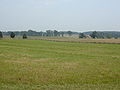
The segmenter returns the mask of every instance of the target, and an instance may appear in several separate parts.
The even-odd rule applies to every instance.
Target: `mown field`
[[[102,44],[82,43],[74,43],[60,42],[56,42],[37,40],[17,40],[13,39],[15,40],[0,40],[0,90],[120,90],[120,45],[112,44]]]
[[[60,37],[56,38],[57,37],[30,37],[30,39],[35,38],[33,39],[40,40],[38,39],[45,40],[53,41],[64,42],[72,42],[85,43],[101,43],[105,44],[103,43],[110,44],[120,44],[120,39],[86,39],[88,38],[84,39],[74,38],[67,37],[69,38],[65,37],[67,38],[63,37],[58,38]]]

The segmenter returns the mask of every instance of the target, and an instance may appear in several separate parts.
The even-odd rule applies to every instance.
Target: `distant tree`
[[[58,36],[58,33],[60,33],[56,30],[53,31],[54,35],[54,36]]]
[[[39,32],[34,31],[32,30],[28,30],[27,35],[30,36],[39,36]]]
[[[38,33],[40,34],[38,35],[43,36],[43,32],[42,31]]]
[[[70,36],[74,33],[71,31],[69,31],[67,32],[69,36]]]
[[[1,31],[0,32],[0,38],[3,38],[3,35]]]
[[[47,36],[47,33],[45,32],[44,31],[42,36]]]
[[[113,37],[116,39],[118,39],[118,36]]]
[[[28,32],[35,32],[32,30],[28,30]]]
[[[53,36],[53,31],[50,30],[46,30],[47,36]]]
[[[11,32],[10,37],[13,38],[15,37],[15,33],[13,32]]]
[[[63,38],[64,36],[64,32],[60,32],[62,36]]]
[[[79,36],[79,38],[86,38],[85,34],[84,33],[80,33]]]
[[[95,31],[91,33],[93,34],[89,35],[93,38],[98,38],[98,33]]]
[[[112,37],[111,34],[108,34],[106,37],[109,39],[113,38]]]
[[[61,37],[59,36],[61,35],[59,31],[57,36]]]
[[[118,37],[115,37],[115,39],[118,39]]]
[[[100,33],[99,34],[99,38],[100,38],[104,39],[105,37],[104,33],[102,32]]]
[[[27,39],[27,35],[25,34],[23,34],[23,39]]]

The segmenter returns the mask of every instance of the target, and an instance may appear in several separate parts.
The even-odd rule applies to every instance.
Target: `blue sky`
[[[44,31],[49,29],[64,30],[66,31],[69,30],[82,32],[83,31],[106,30],[119,31],[120,31],[120,0],[0,0],[0,30],[4,31],[9,30],[25,30],[32,29],[38,31]]]

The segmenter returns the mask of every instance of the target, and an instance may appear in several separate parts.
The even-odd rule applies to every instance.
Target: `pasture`
[[[84,43],[75,43],[59,42],[55,42],[40,40],[20,40],[14,39],[12,40],[0,40],[0,90],[120,90],[120,45],[114,44],[104,44]]]

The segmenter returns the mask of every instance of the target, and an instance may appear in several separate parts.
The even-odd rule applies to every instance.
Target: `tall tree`
[[[47,36],[53,36],[53,31],[50,30],[46,30]]]
[[[85,34],[84,33],[80,33],[79,36],[79,38],[86,38]]]
[[[43,36],[43,32],[42,31],[38,33],[40,34],[38,35]]]
[[[63,38],[64,36],[64,32],[60,32],[62,36]]]
[[[25,34],[23,34],[23,39],[27,39],[27,35]]]
[[[1,31],[0,32],[0,38],[3,38],[3,35]]]
[[[93,34],[89,35],[93,38],[98,38],[98,33],[95,31],[91,33]]]
[[[71,31],[69,31],[67,32],[69,36],[71,36],[73,32]]]
[[[13,32],[11,32],[10,37],[13,38],[15,37],[15,33]]]
[[[56,30],[54,30],[53,34],[54,32],[54,36],[58,36],[58,31]]]

